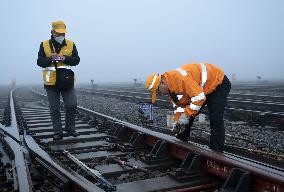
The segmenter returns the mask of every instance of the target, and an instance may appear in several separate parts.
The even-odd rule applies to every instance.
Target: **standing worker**
[[[79,64],[80,60],[75,44],[70,40],[65,39],[65,35],[67,32],[65,23],[62,21],[56,21],[52,22],[51,39],[44,41],[40,44],[40,48],[38,54],[37,65],[43,68],[43,73],[44,87],[47,93],[49,104],[51,117],[54,131],[53,139],[58,140],[62,139],[63,133],[61,121],[60,108],[60,95],[61,93],[64,102],[65,112],[65,131],[70,135],[74,137],[79,136],[75,129],[75,120],[77,105],[77,101],[74,89],[74,73],[70,68]]]
[[[152,102],[156,103],[156,92],[161,95],[168,95],[170,99],[173,102],[175,109],[173,131],[175,131],[181,126],[185,126],[185,129],[175,136],[182,141],[187,141],[190,135],[191,127],[195,117],[203,106],[207,104],[209,112],[209,116],[211,132],[209,147],[211,149],[218,152],[223,152],[224,148],[225,133],[223,117],[228,95],[230,91],[231,87],[230,81],[219,67],[206,63],[193,63],[191,64],[186,64],[177,69],[166,72],[162,75],[156,74],[151,74],[147,80],[145,86],[145,88],[151,91],[152,95]]]

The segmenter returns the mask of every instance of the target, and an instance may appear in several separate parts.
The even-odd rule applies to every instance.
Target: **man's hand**
[[[177,123],[181,125],[185,125],[189,123],[189,120],[190,116],[187,116],[183,113],[182,113],[179,118],[177,122]]]
[[[171,130],[172,133],[176,134],[180,132],[180,129],[183,127],[177,122],[175,122],[174,121],[173,126]]]
[[[58,54],[56,53],[51,53],[51,59],[52,61],[56,61],[56,59],[58,56]]]
[[[173,125],[173,129],[172,127],[171,131],[176,134],[179,133],[182,128],[189,123],[189,119],[190,117],[185,115],[184,113],[179,117],[178,121],[174,122]]]
[[[64,61],[65,60],[65,56],[61,56],[56,53],[52,53],[51,56],[52,61],[58,61],[56,62],[60,61]]]

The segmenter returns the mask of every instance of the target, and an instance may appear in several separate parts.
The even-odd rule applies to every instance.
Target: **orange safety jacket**
[[[185,115],[190,116],[195,116],[203,105],[206,99],[206,96],[214,91],[218,85],[222,83],[224,76],[224,72],[218,67],[208,63],[192,63],[190,64],[186,64],[178,68],[164,73],[163,75],[165,78],[171,93],[175,93],[177,96],[177,100],[173,101],[170,96],[170,100],[174,103],[175,110],[174,121],[178,120],[181,113],[185,113]]]

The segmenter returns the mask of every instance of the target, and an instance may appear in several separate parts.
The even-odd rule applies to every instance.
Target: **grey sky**
[[[284,0],[201,0],[197,1],[189,0],[105,0],[98,1],[92,0],[77,1],[73,0],[50,1],[30,0],[2,0],[0,8],[1,28],[1,57],[0,84],[10,83],[12,78],[16,77],[18,83],[42,83],[41,70],[36,64],[37,54],[40,42],[50,37],[51,22],[55,20],[62,20],[66,22],[68,32],[67,37],[75,42],[82,62],[75,68],[78,82],[89,82],[92,78],[97,82],[131,81],[135,77],[144,81],[151,72],[163,72],[192,61],[201,62],[208,62],[222,67],[228,76],[235,73],[238,79],[254,79],[259,74],[265,79],[283,79],[284,63]]]

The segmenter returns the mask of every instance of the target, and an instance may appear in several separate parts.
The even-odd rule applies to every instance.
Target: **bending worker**
[[[70,135],[75,137],[79,135],[78,134],[75,129],[75,118],[77,106],[77,101],[74,89],[74,78],[74,74],[70,68],[70,66],[75,66],[79,64],[80,60],[75,44],[70,40],[65,39],[65,35],[67,32],[65,23],[61,21],[52,22],[51,39],[44,41],[40,44],[40,48],[38,54],[37,65],[43,68],[43,73],[44,87],[47,93],[49,104],[51,117],[54,131],[54,135],[53,139],[58,140],[62,139],[63,133],[61,121],[60,108],[60,95],[61,93],[64,102],[65,112],[65,131]],[[64,86],[65,80],[68,80],[68,88]],[[58,69],[62,70],[61,71],[61,76],[57,76],[59,75]],[[59,82],[61,78],[67,78],[64,80]],[[70,75],[71,72],[73,75]],[[72,79],[72,82],[69,80]]]
[[[225,106],[227,101],[227,97],[230,91],[231,87],[230,81],[219,67],[206,63],[194,63],[190,64],[186,64],[176,69],[166,72],[162,75],[152,73],[146,82],[145,87],[152,92],[152,102],[156,103],[156,92],[161,95],[168,95],[170,100],[172,101],[175,108],[173,131],[177,131],[178,127],[185,126],[185,129],[175,136],[180,140],[187,141],[190,135],[190,129],[195,117],[203,106],[207,104],[209,112],[209,116],[211,132],[209,147],[211,149],[218,152],[223,152],[224,146],[225,134],[224,123],[223,119]]]

